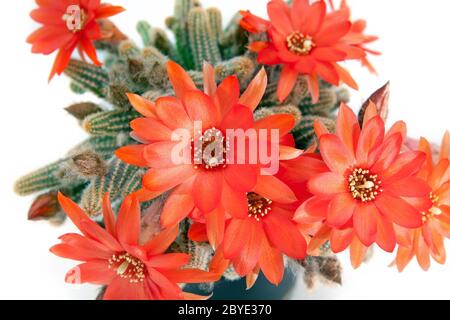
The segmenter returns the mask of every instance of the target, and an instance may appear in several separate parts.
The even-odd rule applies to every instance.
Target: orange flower
[[[77,48],[82,56],[84,52],[96,65],[100,66],[102,62],[99,62],[93,42],[103,37],[97,20],[111,17],[125,10],[122,7],[105,4],[101,4],[101,0],[60,0],[56,1],[44,0],[35,0],[39,7],[31,12],[31,17],[36,21],[44,25],[34,32],[27,38],[27,42],[32,44],[32,52],[47,55],[59,50],[49,77],[50,81],[56,73],[59,75],[64,71],[68,64],[73,51]]]
[[[270,282],[277,285],[281,282],[284,274],[283,254],[296,259],[305,259],[307,243],[304,236],[292,219],[298,205],[293,191],[284,184],[273,184],[274,188],[265,189],[263,179],[274,179],[269,176],[265,177],[261,176],[259,181],[254,190],[246,194],[247,206],[240,216],[230,215],[225,227],[225,232],[222,244],[216,252],[216,256],[223,256],[223,263],[227,265],[232,263],[236,272],[241,276],[248,276],[248,281],[259,274],[260,269]],[[208,240],[206,225],[200,222],[196,222],[190,227],[189,236],[191,240],[202,242]],[[290,195],[291,201],[286,201],[286,195]],[[225,270],[226,266],[220,269]]]
[[[222,263],[227,264],[232,263],[237,273],[242,276],[246,276],[248,288],[252,286],[261,270],[269,281],[276,285],[281,282],[284,272],[283,254],[295,259],[304,259],[306,255],[306,249],[309,239],[321,226],[321,222],[314,221],[308,222],[304,221],[296,226],[293,217],[296,209],[303,199],[311,196],[307,193],[305,183],[314,173],[325,172],[326,166],[313,152],[314,148],[306,151],[301,157],[290,160],[280,162],[281,169],[276,176],[279,180],[275,181],[273,176],[260,176],[254,190],[246,194],[247,206],[243,208],[244,214],[230,214],[225,229],[225,237],[215,256],[223,256]],[[204,242],[208,240],[206,226],[200,221],[196,221],[189,230],[189,238],[194,241]],[[263,180],[274,180],[268,183]],[[265,185],[273,186],[267,189]]]
[[[398,242],[394,229],[396,225],[409,229],[421,227],[423,225],[421,211],[430,207],[429,193],[430,189],[425,182],[415,176],[425,161],[425,153],[418,151],[400,152],[407,131],[403,122],[397,122],[386,134],[383,120],[378,116],[375,104],[370,104],[366,112],[363,125],[361,129],[354,113],[345,105],[341,106],[337,120],[336,134],[328,134],[321,123],[316,123],[316,128],[320,141],[320,151],[328,170],[311,178],[308,183],[309,190],[314,196],[303,204],[298,210],[295,218],[300,223],[306,218],[324,221],[325,225],[316,235],[310,246],[310,250],[327,240],[331,240],[331,247],[334,252],[341,252],[351,245],[352,263],[356,267],[361,263],[368,246],[376,243],[385,251],[392,252]]]
[[[219,277],[215,274],[195,269],[180,269],[190,261],[189,255],[178,253],[164,253],[178,235],[178,227],[169,228],[163,231],[158,235],[141,245],[140,240],[140,213],[138,201],[130,196],[125,199],[120,210],[116,222],[107,194],[103,203],[105,230],[93,221],[71,200],[59,193],[58,197],[61,206],[69,217],[83,234],[66,234],[59,239],[63,242],[51,248],[51,252],[60,257],[84,262],[67,273],[66,282],[73,283],[90,283],[108,286],[104,295],[105,300],[148,300],[204,299],[202,297],[183,292],[177,283],[195,283],[216,281]]]
[[[430,198],[432,203],[431,206],[422,212],[422,219],[424,223],[422,227],[405,233],[405,242],[399,246],[395,262],[399,271],[403,271],[415,255],[418,262],[422,269],[428,270],[430,266],[430,255],[437,263],[444,264],[446,259],[446,254],[444,244],[444,237],[450,238],[450,163],[449,159],[450,153],[450,135],[447,131],[442,142],[438,159],[433,159],[433,154],[432,149],[429,143],[426,139],[422,138],[419,143],[419,149],[427,154],[427,159],[424,166],[418,174],[418,177],[426,181],[431,189]]]
[[[267,77],[263,68],[240,97],[239,80],[234,76],[229,76],[217,87],[212,66],[205,64],[204,92],[198,90],[186,71],[174,62],[168,62],[167,71],[177,97],[162,97],[152,103],[136,95],[129,94],[130,103],[146,118],[135,119],[131,124],[134,136],[145,144],[129,146],[119,149],[116,153],[119,158],[128,163],[150,168],[143,180],[144,189],[138,193],[141,200],[147,200],[173,189],[166,202],[161,217],[161,223],[165,228],[178,223],[190,214],[207,220],[212,245],[218,245],[223,235],[225,213],[245,212],[239,209],[247,207],[245,193],[253,189],[257,181],[261,165],[255,164],[227,163],[226,147],[224,147],[223,156],[219,154],[212,157],[199,156],[216,140],[213,136],[225,138],[227,129],[240,129],[245,130],[253,128],[259,132],[263,129],[279,129],[281,139],[269,142],[278,145],[288,140],[288,134],[295,124],[294,116],[287,115],[276,115],[254,122],[253,113],[265,92]],[[179,129],[185,129],[198,141],[203,142],[198,150],[195,144],[191,147],[189,163],[178,164],[173,161],[172,153],[180,141],[172,141],[172,134]],[[279,146],[281,158],[289,158],[298,155],[299,150],[293,148],[292,144]],[[201,121],[203,127],[194,133],[195,121]],[[275,180],[266,180],[265,188],[270,188],[270,185]]]
[[[327,14],[325,1],[317,1],[312,4],[307,0],[294,0],[291,7],[281,0],[271,0],[268,5],[268,13],[270,22],[255,16],[248,12],[242,12],[241,26],[251,33],[267,33],[267,41],[259,41],[251,43],[249,49],[258,53],[258,62],[267,65],[282,65],[281,77],[278,86],[278,99],[283,102],[293,89],[299,75],[306,75],[309,82],[309,89],[314,101],[319,99],[319,77],[336,86],[343,82],[353,88],[357,89],[357,85],[347,70],[340,66],[339,62],[351,59],[365,59],[366,53],[359,41],[355,41],[356,35],[362,35],[361,25],[352,25],[342,10]]]

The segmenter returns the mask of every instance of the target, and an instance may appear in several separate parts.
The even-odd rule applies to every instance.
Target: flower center
[[[371,174],[369,170],[367,170],[360,168],[355,168],[351,173],[348,178],[348,183],[349,189],[354,199],[358,199],[364,202],[373,201],[379,193],[384,192],[381,188],[381,182],[378,178],[378,175]]]
[[[220,130],[213,127],[213,128],[207,130],[200,136],[198,138],[192,139],[193,147],[193,162],[196,169],[201,167],[207,170],[218,168],[226,168],[226,154],[230,147],[229,139],[225,138]]]
[[[138,259],[127,253],[123,253],[119,254],[114,254],[108,261],[109,266],[107,267],[114,269],[119,276],[123,278],[128,279],[130,283],[134,283],[143,282],[145,277],[145,265]]]
[[[429,221],[430,220],[434,219],[433,218],[442,214],[442,210],[439,207],[439,197],[434,194],[431,192],[429,196],[430,199],[432,203],[432,207],[426,212],[422,212],[422,220],[424,223]]]
[[[312,37],[308,35],[304,35],[304,34],[298,31],[295,31],[289,35],[286,39],[286,43],[288,50],[292,52],[297,55],[308,55],[315,46],[316,46],[312,39]]]
[[[252,217],[257,221],[269,214],[272,209],[271,207],[272,201],[272,200],[266,198],[261,196],[258,194],[251,192],[247,193],[248,209],[248,217]]]
[[[62,16],[62,20],[66,22],[66,25],[69,31],[71,31],[74,33],[81,31],[84,28],[87,21],[87,16],[86,12],[77,5],[70,5],[67,9],[65,14]]]

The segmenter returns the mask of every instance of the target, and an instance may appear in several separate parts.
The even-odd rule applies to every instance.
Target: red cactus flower
[[[347,106],[342,105],[338,114],[336,134],[328,134],[320,123],[315,124],[320,141],[320,151],[328,170],[311,178],[308,183],[309,190],[314,196],[303,204],[298,210],[295,219],[300,222],[307,216],[325,222],[324,226],[316,235],[312,247],[324,240],[331,239],[331,248],[336,253],[345,250],[348,246],[352,246],[354,266],[358,266],[362,261],[363,254],[368,246],[376,243],[385,251],[392,252],[399,241],[393,228],[397,226],[411,229],[421,227],[423,223],[421,211],[430,207],[429,193],[430,189],[425,182],[415,176],[425,161],[425,153],[418,151],[400,153],[406,133],[406,128],[403,122],[397,122],[389,131],[385,133],[384,122],[377,114],[375,105],[370,104],[366,111],[362,130],[354,113]]]
[[[84,262],[67,273],[66,281],[70,283],[89,283],[107,286],[103,299],[110,300],[160,300],[201,299],[205,298],[181,291],[177,283],[192,283],[209,282],[218,280],[218,275],[200,270],[194,269],[180,269],[190,261],[190,255],[178,253],[165,253],[168,248],[178,236],[178,227],[173,227],[165,230],[145,243],[140,244],[140,233],[141,227],[139,206],[137,200],[131,197],[125,199],[120,210],[116,222],[107,194],[103,203],[105,230],[93,221],[71,200],[59,194],[60,205],[82,234],[66,234],[60,238],[62,243],[52,247],[51,252],[60,257]]]
[[[267,140],[279,147],[281,158],[289,158],[297,156],[300,151],[286,144],[288,140],[288,134],[295,124],[294,116],[287,115],[277,115],[255,122],[253,118],[253,111],[257,106],[265,91],[267,81],[266,72],[262,69],[240,97],[240,88],[238,80],[235,76],[229,76],[217,87],[212,66],[205,64],[205,92],[198,90],[190,77],[180,66],[170,61],[167,66],[168,74],[177,97],[162,97],[152,103],[136,95],[129,95],[131,104],[146,117],[135,120],[131,123],[133,135],[145,144],[123,147],[116,152],[117,156],[124,161],[132,164],[150,168],[143,180],[144,189],[139,194],[142,200],[147,200],[167,191],[172,190],[165,204],[161,217],[162,224],[166,227],[176,224],[191,214],[207,220],[211,233],[217,235],[211,238],[211,243],[215,244],[214,238],[220,239],[223,232],[225,212],[232,212],[247,205],[245,194],[253,189],[257,181],[261,166],[257,164],[233,162],[228,161],[226,144],[221,152],[210,157],[199,156],[216,141],[227,142],[226,129],[254,129],[259,132],[263,129],[279,129],[280,136],[278,140]],[[191,137],[198,136],[193,140],[202,142],[200,147],[192,146],[186,163],[178,164],[173,161],[172,154],[179,141],[172,141],[172,135],[179,129],[184,129],[191,133]],[[203,127],[194,133],[195,121],[201,121]],[[270,188],[271,180],[265,180],[268,184],[265,188]],[[239,148],[237,142],[234,147]]]
[[[305,182],[313,175],[327,170],[325,164],[309,149],[301,156],[294,159],[280,162],[281,169],[276,176],[280,181],[265,183],[264,180],[271,180],[275,177],[267,176],[260,176],[254,189],[246,195],[247,205],[239,211],[230,212],[225,228],[225,235],[221,246],[215,256],[222,256],[222,263],[227,264],[231,263],[238,274],[247,278],[247,287],[251,288],[261,270],[268,280],[276,285],[281,282],[284,272],[283,254],[295,259],[301,259],[305,257],[307,244],[312,236],[320,229],[322,223],[318,221],[304,221],[296,226],[293,217],[296,209],[302,201],[310,196],[306,191]],[[202,242],[208,240],[206,224],[196,221],[189,230],[190,240]],[[270,184],[271,188],[263,187]]]
[[[361,47],[362,39],[356,40],[356,35],[362,35],[361,24],[353,25],[344,13],[344,9],[327,14],[327,8],[324,1],[316,1],[310,5],[309,0],[294,0],[291,7],[282,0],[271,0],[268,5],[269,22],[248,12],[242,12],[241,26],[251,33],[267,33],[267,41],[257,41],[250,44],[249,49],[258,53],[258,62],[267,65],[282,65],[281,77],[278,86],[278,97],[281,102],[290,94],[299,76],[306,75],[309,82],[309,89],[314,101],[319,99],[319,77],[336,86],[343,82],[353,88],[357,89],[357,85],[347,70],[338,63],[350,59],[364,59],[366,55],[365,49]]]
[[[241,209],[239,214],[230,215],[225,226],[223,241],[216,252],[216,256],[223,256],[222,263],[227,266],[231,263],[238,274],[242,276],[247,276],[248,286],[251,287],[255,283],[251,279],[255,278],[261,270],[270,282],[277,285],[283,280],[284,270],[283,254],[296,259],[303,259],[306,255],[307,244],[305,237],[292,219],[298,204],[293,191],[284,184],[274,184],[274,188],[267,189],[263,186],[267,183],[263,182],[256,185],[254,191],[246,194],[247,206]],[[191,240],[203,242],[208,240],[206,223],[195,222],[191,227],[189,234]],[[291,196],[291,200],[287,201],[285,196],[281,196],[282,194]],[[271,179],[274,177],[260,177],[260,179]],[[227,267],[221,267],[223,271]]]
[[[30,15],[37,22],[44,25],[34,32],[27,38],[27,42],[32,44],[32,52],[47,55],[59,50],[49,77],[50,81],[56,74],[60,75],[64,71],[68,64],[73,51],[77,48],[82,56],[84,52],[95,64],[100,66],[101,62],[98,60],[93,41],[101,39],[102,36],[98,20],[111,17],[125,10],[122,7],[105,4],[101,4],[101,0],[60,0],[56,1],[40,0],[36,0],[38,8],[32,11]]]
[[[438,158],[434,160],[432,147],[426,139],[422,138],[419,143],[419,150],[425,152],[427,156],[425,164],[417,176],[426,181],[431,189],[430,197],[432,204],[428,209],[422,212],[423,227],[413,230],[409,230],[403,233],[406,240],[399,246],[395,262],[399,271],[403,271],[415,255],[422,269],[428,270],[430,266],[430,255],[437,263],[444,264],[446,260],[446,254],[444,244],[444,238],[450,238],[450,139],[450,135],[447,131],[442,142]]]

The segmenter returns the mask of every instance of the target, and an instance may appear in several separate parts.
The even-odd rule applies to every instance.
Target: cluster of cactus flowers
[[[15,191],[21,195],[38,194],[29,211],[29,219],[62,223],[68,216],[83,235],[66,235],[50,250],[58,256],[84,262],[68,273],[66,281],[76,283],[92,283],[104,286],[101,299],[201,299],[208,298],[181,291],[187,283],[206,283],[212,293],[214,283],[223,278],[232,281],[245,277],[248,289],[253,286],[260,272],[275,286],[282,281],[285,268],[303,270],[306,286],[313,287],[317,279],[332,283],[341,283],[341,266],[335,254],[349,249],[353,267],[359,267],[373,244],[388,252],[398,251],[394,262],[400,271],[416,256],[421,267],[428,270],[431,257],[439,263],[445,263],[444,237],[450,237],[450,136],[445,134],[440,150],[423,139],[416,143],[407,137],[405,123],[399,122],[385,132],[389,93],[388,84],[375,92],[356,115],[345,105],[350,95],[341,83],[357,88],[356,82],[339,63],[345,60],[358,60],[373,72],[366,55],[373,52],[365,46],[377,38],[364,34],[365,21],[350,21],[350,10],[345,1],[336,9],[322,1],[295,0],[289,3],[273,0],[268,3],[269,21],[242,10],[224,29],[220,9],[202,7],[197,0],[175,0],[175,14],[166,20],[167,27],[174,33],[174,43],[165,31],[142,21],[136,26],[143,45],[135,44],[107,18],[124,10],[95,1],[40,1],[31,17],[45,25],[28,38],[35,52],[47,54],[60,49],[51,76],[64,72],[71,80],[71,89],[80,95],[89,91],[105,101],[101,104],[81,102],[65,108],[89,135],[88,139],[69,151],[65,157],[17,180]],[[209,162],[198,165],[176,165],[168,162],[174,145],[171,134],[175,129],[191,127],[199,119],[205,126],[202,135],[229,129],[276,129],[281,133],[278,141],[269,141],[279,149],[279,173],[263,176],[264,167],[259,161],[255,167]],[[68,33],[66,7],[75,5],[81,10],[82,23]],[[78,45],[94,63],[71,58],[71,53]],[[97,59],[96,50],[104,52],[103,66]],[[62,30],[56,33],[54,18]]]

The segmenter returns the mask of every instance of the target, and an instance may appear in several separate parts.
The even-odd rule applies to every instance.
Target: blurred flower
[[[347,106],[342,105],[338,114],[336,134],[328,134],[321,123],[316,123],[316,128],[320,141],[320,151],[328,170],[311,178],[308,183],[309,190],[314,196],[308,200],[298,209],[295,219],[300,222],[307,217],[311,220],[324,221],[325,225],[318,232],[310,245],[313,248],[327,240],[331,240],[331,248],[336,254],[351,246],[352,261],[355,268],[362,262],[366,248],[376,243],[385,251],[392,252],[400,240],[396,238],[395,225],[409,229],[421,227],[423,223],[421,212],[430,207],[430,189],[424,181],[415,176],[422,166],[426,157],[424,153],[419,151],[400,152],[406,135],[405,123],[398,122],[386,133],[384,122],[378,114],[376,106],[372,103],[367,108],[361,130],[356,116]]]
[[[34,32],[27,38],[27,42],[32,44],[32,52],[47,55],[59,50],[49,77],[50,81],[56,74],[60,75],[66,68],[73,52],[77,47],[82,57],[84,53],[99,67],[102,63],[98,60],[93,41],[101,39],[102,35],[98,20],[111,17],[125,10],[122,7],[105,4],[101,4],[101,0],[60,0],[56,1],[42,0],[36,0],[38,8],[33,10],[30,15],[37,22],[44,25]]]
[[[267,33],[267,40],[251,42],[248,49],[258,53],[258,63],[269,65],[283,65],[277,93],[280,101],[284,101],[292,90],[299,76],[306,75],[309,83],[309,89],[314,101],[318,101],[319,95],[319,77],[329,83],[337,86],[342,82],[357,90],[357,85],[347,70],[340,66],[339,62],[351,59],[359,59],[365,61],[368,50],[363,45],[376,39],[363,35],[365,25],[362,20],[352,23],[349,19],[349,12],[345,2],[339,10],[327,14],[327,7],[324,1],[316,1],[310,4],[308,0],[294,0],[291,7],[282,0],[271,0],[268,5],[269,22],[246,11],[241,12],[242,16],[241,27],[252,33]]]
[[[60,238],[62,243],[52,247],[51,252],[60,257],[84,262],[67,273],[66,282],[73,283],[90,283],[108,286],[102,299],[111,300],[155,300],[200,299],[205,298],[183,292],[177,283],[195,283],[217,281],[218,275],[197,269],[180,269],[190,261],[189,255],[180,253],[165,253],[178,235],[178,227],[174,227],[164,230],[144,244],[140,244],[140,232],[141,228],[139,204],[135,198],[127,197],[123,202],[116,220],[110,204],[108,195],[105,195],[103,203],[105,230],[93,221],[71,200],[60,194],[58,196],[60,204],[63,209],[82,234],[66,234]]]
[[[426,181],[431,189],[430,197],[431,201],[431,206],[422,212],[423,227],[413,230],[403,231],[404,242],[399,246],[395,262],[399,271],[403,270],[415,255],[422,269],[428,270],[430,266],[430,255],[437,263],[444,264],[446,259],[446,254],[444,244],[444,238],[450,238],[450,164],[449,160],[450,152],[450,134],[446,132],[441,145],[438,159],[434,162],[432,148],[430,144],[426,139],[422,138],[419,143],[419,150],[425,152],[427,156],[425,164],[417,176]]]

